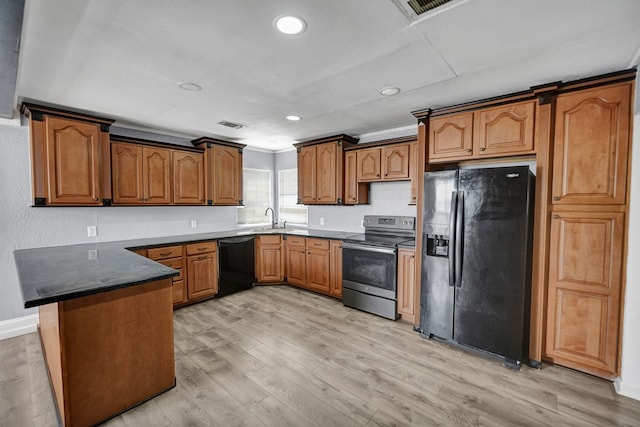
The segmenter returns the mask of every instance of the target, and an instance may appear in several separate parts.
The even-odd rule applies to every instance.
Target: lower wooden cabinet
[[[178,271],[180,274],[172,279],[172,292],[173,306],[176,307],[184,304],[188,302],[184,277],[184,252],[182,244],[165,247],[134,250],[135,253],[149,258]]]
[[[256,267],[257,284],[276,283],[284,283],[285,279],[284,266],[284,253],[282,235],[258,235],[255,241]]]
[[[307,238],[288,235],[286,243],[286,280],[288,284],[338,298],[342,298],[342,242],[318,238]]]
[[[217,247],[217,242],[204,242],[200,243],[186,245],[187,259],[187,296],[189,301],[212,296],[216,294],[218,290]]]
[[[342,261],[342,241],[332,241],[330,243],[330,285],[329,294],[337,298],[342,298],[342,285],[343,275],[342,270],[343,266]]]
[[[403,320],[414,323],[416,319],[414,305],[416,282],[415,277],[415,249],[398,249],[398,269],[397,273],[398,297],[398,312]]]
[[[546,355],[547,360],[607,378],[613,379],[619,375],[618,352],[621,320],[622,262],[624,227],[624,214],[620,212],[553,212],[552,216],[549,261]]]

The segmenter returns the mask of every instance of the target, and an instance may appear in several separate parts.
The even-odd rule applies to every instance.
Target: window
[[[289,224],[307,225],[307,207],[301,204],[297,204],[298,199],[297,188],[297,169],[284,169],[278,171],[278,218],[282,221],[286,220]]]
[[[271,190],[272,186],[270,170],[256,169],[251,169],[245,168],[243,171],[243,186],[244,192],[243,196],[244,206],[238,208],[238,225],[257,225],[270,223],[271,218],[265,216],[265,210],[271,205],[272,195]]]

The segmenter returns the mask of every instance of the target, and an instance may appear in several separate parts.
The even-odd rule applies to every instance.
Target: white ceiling
[[[532,85],[586,77],[637,66],[640,54],[640,0],[456,0],[413,23],[392,0],[180,0],[26,0],[16,97],[88,112],[116,119],[119,126],[145,128],[191,137],[208,136],[219,137],[274,151],[289,147],[292,142],[343,132],[354,136],[416,124],[411,111],[450,105],[527,89]],[[300,36],[278,34],[273,25],[274,18],[288,14],[304,17],[308,27]],[[177,88],[178,81],[201,84],[202,91],[190,92]],[[398,86],[403,92],[390,98],[377,93],[385,86]],[[247,125],[238,131],[216,124],[222,119]],[[304,117],[297,123],[283,118],[291,113]]]

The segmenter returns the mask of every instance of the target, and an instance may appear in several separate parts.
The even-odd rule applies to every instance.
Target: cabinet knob
[[[560,218],[559,215],[555,214],[551,217],[553,217],[553,219],[559,219]]]
[[[472,152],[472,149],[467,149],[466,152],[470,152],[468,153]]]
[[[486,147],[482,147],[481,146],[480,151],[485,151],[486,149]]]
[[[558,201],[561,200],[561,197],[557,196],[554,196],[553,199],[554,201]]]

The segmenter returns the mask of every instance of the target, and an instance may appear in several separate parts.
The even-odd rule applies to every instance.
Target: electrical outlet
[[[87,229],[87,233],[88,237],[96,237],[97,235],[97,226],[88,226]]]
[[[325,221],[324,217],[320,217],[319,221],[321,226],[325,225]]]
[[[197,220],[191,220],[190,223],[190,227],[193,229],[197,228]]]
[[[89,260],[93,260],[98,259],[98,250],[94,250],[96,249],[92,250],[88,250],[88,258]]]

